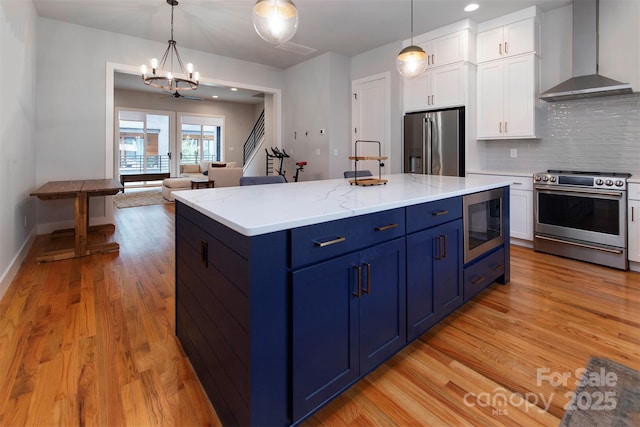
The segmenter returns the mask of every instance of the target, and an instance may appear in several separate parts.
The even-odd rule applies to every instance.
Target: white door
[[[352,83],[353,92],[352,101],[352,156],[355,156],[356,140],[379,141],[380,144],[369,142],[357,142],[358,156],[389,156],[390,102],[389,98],[390,84],[390,73],[385,73],[357,80]],[[375,177],[379,172],[384,175],[390,171],[387,165],[391,160],[382,161],[380,169],[378,161],[360,161],[357,165],[357,170],[370,170]],[[351,161],[351,170],[355,169],[355,163]]]

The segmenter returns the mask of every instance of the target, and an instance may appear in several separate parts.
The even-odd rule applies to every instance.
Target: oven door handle
[[[624,193],[613,191],[609,192],[593,191],[577,189],[566,189],[555,187],[547,187],[535,186],[536,191],[542,191],[548,193],[566,193],[564,194],[571,193],[578,194],[599,195],[615,197],[622,198]]]
[[[561,243],[573,246],[602,251],[603,252],[613,253],[618,255],[623,253],[623,251],[614,249],[604,248],[592,245],[568,241],[544,236],[535,234],[535,238],[543,240],[546,240],[558,243]]]

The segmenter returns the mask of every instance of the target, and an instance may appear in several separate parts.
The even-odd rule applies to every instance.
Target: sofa
[[[237,167],[235,162],[222,163],[222,162],[204,162],[200,164],[186,165],[180,165],[180,177],[166,178],[163,180],[162,195],[166,200],[174,201],[173,191],[187,190],[191,190],[191,181],[194,179],[208,179],[214,182],[214,187],[223,187],[238,186],[243,173],[243,168]]]

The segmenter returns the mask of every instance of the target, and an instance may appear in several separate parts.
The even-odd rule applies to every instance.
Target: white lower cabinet
[[[529,190],[522,190],[511,188],[510,193],[510,233],[511,237],[522,239],[524,240],[533,241],[533,191]]]
[[[640,184],[630,183],[628,191],[628,255],[629,261],[640,262]]]

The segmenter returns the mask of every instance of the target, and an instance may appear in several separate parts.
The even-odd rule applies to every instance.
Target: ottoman
[[[176,177],[174,178],[166,178],[163,180],[162,191],[162,195],[166,200],[173,201],[175,200],[172,194],[173,191],[182,190],[190,190],[193,177]]]

